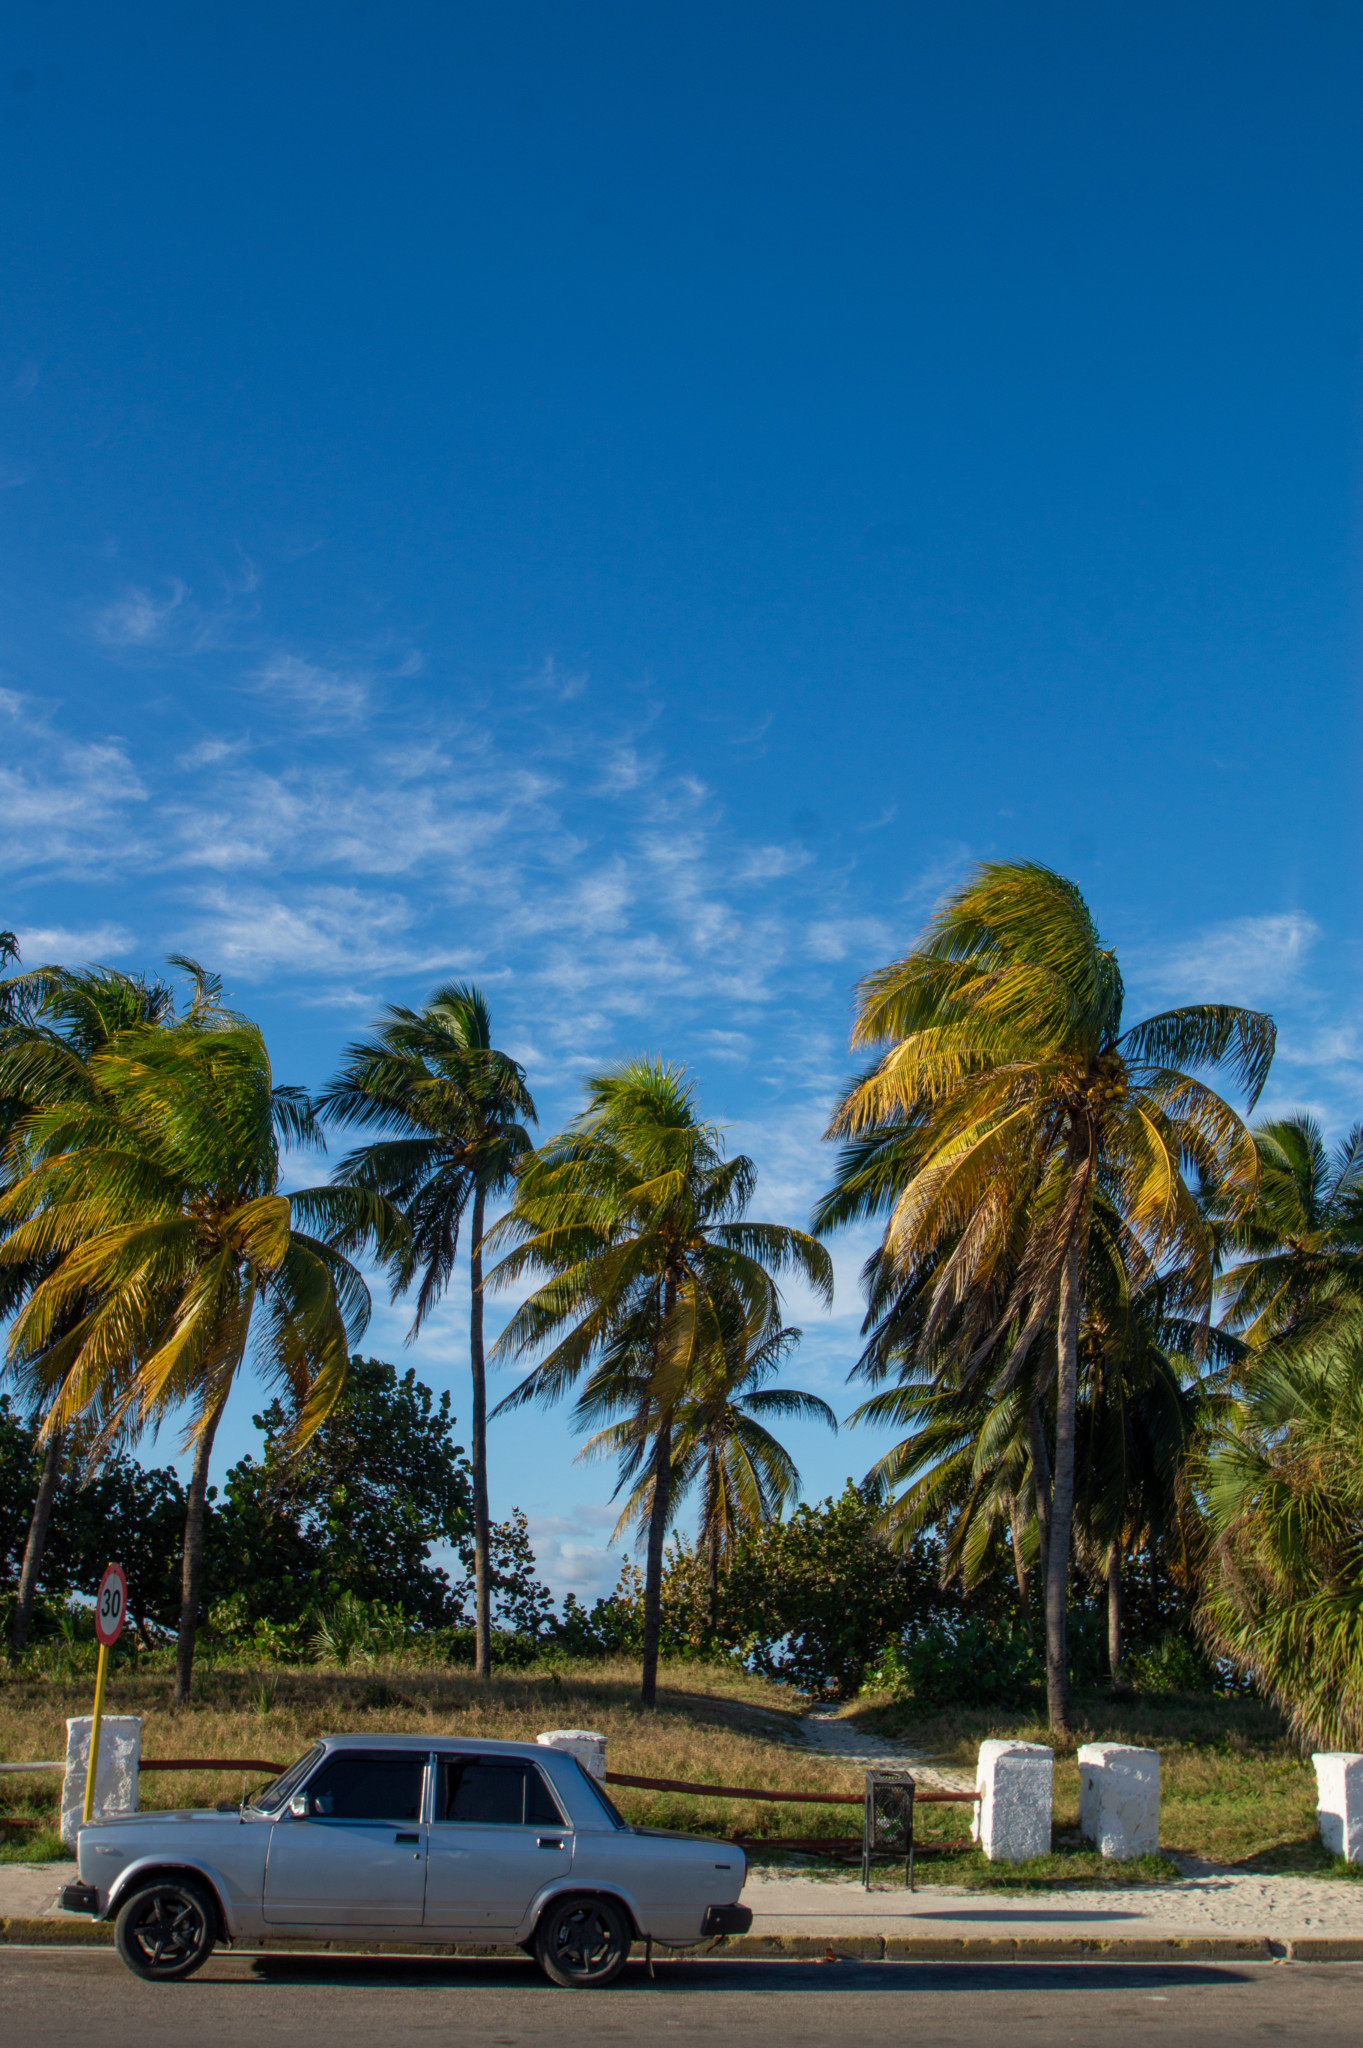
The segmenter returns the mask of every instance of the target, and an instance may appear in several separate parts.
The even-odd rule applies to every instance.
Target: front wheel
[[[115,1943],[122,1960],[137,1976],[153,1981],[179,1981],[191,1975],[207,1960],[217,1941],[217,1913],[215,1904],[201,1888],[190,1883],[160,1881],[135,1891],[122,1905],[115,1921]]]
[[[541,1969],[554,1984],[567,1987],[603,1987],[617,1979],[629,1955],[632,1931],[623,1909],[612,1900],[584,1895],[570,1895],[552,1902],[541,1916],[534,1938],[534,1955]]]

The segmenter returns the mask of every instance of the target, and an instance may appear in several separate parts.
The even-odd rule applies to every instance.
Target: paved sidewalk
[[[1363,1947],[1363,1883],[1252,1875],[1188,1861],[1195,1874],[1175,1885],[1001,1893],[927,1884],[912,1894],[879,1878],[869,1894],[855,1880],[753,1873],[742,1896],[754,1913],[753,1935],[780,1938],[803,1935],[835,1939],[863,1934],[888,1939],[929,1936],[955,1940],[980,1937],[1180,1940],[1229,1937],[1279,1943],[1315,1937],[1355,1937]]]
[[[73,1860],[33,1864],[0,1864],[0,1919],[15,1917],[39,1917],[58,1914],[56,1899],[60,1886],[78,1879],[78,1864]]]

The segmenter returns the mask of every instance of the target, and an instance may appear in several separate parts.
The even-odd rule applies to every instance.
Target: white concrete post
[[[1157,1750],[1114,1743],[1095,1743],[1081,1746],[1077,1754],[1080,1774],[1080,1834],[1105,1857],[1125,1859],[1157,1852],[1159,1841],[1160,1763]]]
[[[102,1715],[93,1812],[94,1819],[138,1811],[140,1751],[142,1716]],[[67,1719],[67,1753],[61,1800],[61,1840],[73,1848],[82,1822],[92,1723],[92,1717],[84,1716]]]
[[[1363,1753],[1314,1753],[1312,1759],[1317,1778],[1317,1807],[1320,1836],[1326,1849],[1350,1863],[1363,1863]]]
[[[574,1756],[585,1770],[597,1781],[604,1785],[606,1778],[606,1738],[599,1733],[577,1729],[564,1729],[539,1733],[536,1739],[540,1745],[561,1750]]]
[[[976,1787],[981,1795],[972,1829],[989,1861],[1020,1862],[1051,1853],[1053,1751],[1048,1747],[1016,1741],[993,1739],[980,1744]]]

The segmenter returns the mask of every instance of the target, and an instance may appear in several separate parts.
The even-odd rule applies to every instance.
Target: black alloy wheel
[[[603,1987],[617,1979],[629,1955],[632,1931],[623,1909],[611,1899],[582,1895],[570,1895],[552,1902],[542,1915],[535,1933],[534,1954],[539,1965],[551,1982],[564,1987]]]
[[[213,1950],[217,1936],[217,1911],[215,1902],[198,1885],[161,1880],[133,1892],[119,1910],[115,1925],[115,1943],[122,1960],[136,1975],[152,1981],[167,1982],[183,1980],[201,1967]]]

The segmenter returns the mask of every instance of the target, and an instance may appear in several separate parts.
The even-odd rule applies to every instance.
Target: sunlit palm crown
[[[337,1076],[316,1099],[319,1116],[388,1135],[355,1150],[339,1163],[336,1182],[380,1193],[404,1212],[411,1234],[392,1270],[394,1299],[420,1277],[413,1335],[446,1288],[454,1270],[461,1218],[480,1185],[486,1197],[506,1191],[532,1144],[524,1127],[535,1122],[537,1112],[520,1065],[491,1045],[491,1020],[482,994],[463,984],[440,989],[421,1011],[391,1005],[369,1038],[347,1047]]]
[[[756,1171],[746,1155],[725,1159],[716,1127],[697,1120],[693,1091],[680,1068],[636,1060],[587,1082],[588,1104],[565,1133],[529,1159],[519,1179],[514,1207],[492,1233],[497,1243],[512,1245],[490,1278],[502,1286],[533,1270],[553,1276],[515,1312],[493,1355],[518,1355],[550,1348],[510,1402],[553,1396],[564,1389],[598,1351],[647,1343],[656,1362],[655,1398],[666,1408],[679,1399],[701,1359],[723,1340],[723,1303],[737,1309],[749,1342],[759,1344],[779,1326],[779,1297],[774,1275],[801,1272],[825,1299],[831,1299],[831,1263],[824,1248],[804,1232],[745,1219]]]
[[[279,1136],[306,1142],[314,1132],[305,1094],[275,1087],[260,1030],[221,1007],[216,986],[200,975],[196,997],[184,1016],[116,1028],[79,1067],[66,1063],[63,1088],[46,1094],[25,1068],[30,1112],[22,1119],[11,1148],[11,1174],[0,1208],[7,1225],[0,1263],[40,1260],[48,1270],[12,1323],[9,1351],[42,1377],[53,1397],[47,1425],[59,1428],[89,1408],[104,1416],[106,1437],[131,1413],[150,1420],[185,1402],[202,1425],[218,1408],[249,1345],[265,1374],[281,1380],[300,1408],[304,1435],[329,1411],[343,1387],[349,1348],[368,1318],[368,1293],[346,1253],[395,1228],[372,1198],[326,1188],[291,1197],[280,1192]],[[326,1239],[295,1227],[299,1221],[324,1228]],[[35,1049],[17,1048],[19,1064]]]
[[[968,1305],[973,1340],[984,1341],[1021,1315],[1026,1349],[1053,1303],[1059,1266],[1086,1204],[1105,1194],[1134,1261],[1179,1265],[1204,1292],[1211,1274],[1207,1232],[1183,1168],[1217,1179],[1229,1202],[1243,1210],[1258,1187],[1258,1154],[1241,1118],[1191,1070],[1221,1066],[1255,1099],[1275,1046],[1272,1019],[1237,1007],[1199,1004],[1123,1026],[1123,979],[1076,886],[1042,866],[987,864],[939,910],[915,950],[862,983],[853,1045],[885,1049],[839,1104],[828,1134],[845,1140],[835,1186],[816,1211],[816,1230],[889,1210],[872,1281],[884,1300],[921,1288],[920,1338],[940,1339],[952,1313]]]
[[[754,1345],[746,1341],[747,1320],[736,1303],[727,1315],[722,1300],[715,1304],[725,1334],[696,1364],[673,1410],[672,1464],[674,1516],[689,1488],[699,1479],[702,1489],[700,1532],[703,1543],[712,1537],[721,1553],[727,1552],[741,1532],[779,1516],[800,1494],[800,1477],[792,1457],[765,1424],[774,1417],[816,1420],[836,1429],[836,1417],[826,1401],[802,1390],[769,1385],[783,1357],[798,1345],[802,1331],[780,1326]],[[646,1342],[611,1347],[602,1357],[575,1404],[574,1417],[585,1428],[614,1416],[591,1436],[580,1454],[583,1459],[613,1456],[620,1462],[618,1493],[626,1492],[626,1502],[612,1540],[648,1520],[653,1477],[646,1468],[657,1409],[651,1349]]]

